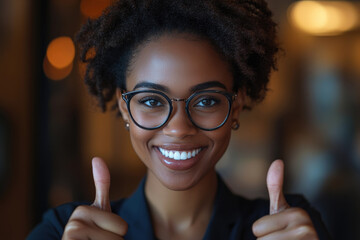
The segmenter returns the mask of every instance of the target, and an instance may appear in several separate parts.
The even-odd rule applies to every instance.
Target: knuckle
[[[66,237],[66,239],[69,239],[73,237],[77,236],[78,233],[82,232],[87,228],[86,224],[81,221],[82,220],[72,219],[74,220],[70,220],[66,226],[64,232],[64,237]]]
[[[306,225],[305,225],[298,227],[296,230],[296,234],[297,239],[304,239],[308,240],[317,239],[317,235],[315,230],[312,226]]]
[[[123,226],[125,234],[128,230],[128,223],[124,221]]]
[[[76,211],[85,213],[89,212],[89,207],[84,205],[82,205],[78,206],[75,210]]]
[[[305,210],[304,210],[300,208],[290,208],[289,210],[288,208],[289,220],[291,221],[295,221],[306,218],[308,215]]]
[[[77,207],[76,208],[73,212],[72,214],[72,218],[80,218],[89,217],[90,213],[90,211],[91,211],[89,206],[82,205]]]
[[[67,224],[66,228],[68,231],[72,231],[81,230],[85,228],[86,226],[82,221],[75,219],[73,220],[72,220]]]
[[[120,236],[125,235],[126,235],[126,234],[128,230],[128,223],[126,221],[121,218],[121,222],[119,222],[118,227],[116,232],[118,233],[116,234],[122,235]]]
[[[252,226],[252,230],[254,235],[258,237],[259,235],[260,237],[260,230],[258,222],[255,222]]]

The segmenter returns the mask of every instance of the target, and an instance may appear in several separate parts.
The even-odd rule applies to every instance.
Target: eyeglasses
[[[237,95],[235,94],[217,90],[208,90],[196,92],[186,99],[170,98],[163,92],[155,90],[139,90],[125,93],[122,94],[122,98],[126,103],[131,118],[138,127],[148,130],[153,130],[162,127],[170,118],[173,108],[173,102],[177,102],[181,101],[185,102],[185,110],[191,122],[197,127],[203,130],[210,131],[215,130],[223,126],[229,117],[232,103]]]

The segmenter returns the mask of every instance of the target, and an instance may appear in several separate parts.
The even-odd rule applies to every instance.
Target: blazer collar
[[[146,199],[145,192],[145,185],[146,177],[144,177],[139,185],[137,189],[129,198],[125,200],[123,206],[122,206],[119,214],[128,224],[128,231],[126,235],[125,234],[125,239],[134,239],[155,240],[155,235],[153,229],[150,213],[149,207]]]
[[[242,231],[243,214],[246,210],[245,205],[240,203],[245,200],[234,195],[225,184],[220,176],[218,174],[218,184],[212,216],[203,239],[205,240],[216,239],[238,239],[233,237],[234,232],[233,230],[235,226],[236,230],[235,233],[240,234]],[[127,222],[129,227],[125,239],[133,239],[156,240],[153,228],[148,203],[145,194],[145,185],[146,177],[144,177],[137,189],[127,200],[126,198],[118,214]]]
[[[220,175],[218,175],[218,187],[215,199],[214,207],[211,219],[206,231],[205,235],[203,239],[205,240],[216,239],[239,239],[242,232],[244,214],[246,210],[245,205],[245,199],[236,196],[231,192],[222,179]]]

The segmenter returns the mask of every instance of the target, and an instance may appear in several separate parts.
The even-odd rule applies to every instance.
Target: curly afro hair
[[[105,112],[107,103],[113,99],[117,87],[126,90],[126,77],[134,52],[140,46],[151,38],[168,33],[189,33],[209,40],[228,62],[232,68],[234,83],[234,92],[242,88],[251,102],[259,102],[264,99],[271,71],[276,68],[276,55],[279,49],[276,38],[276,25],[272,19],[272,14],[264,0],[118,0],[107,8],[98,19],[89,19],[82,27],[78,33],[76,39],[80,49],[80,60],[87,64],[84,79],[89,89],[90,93],[96,97],[101,108]]]

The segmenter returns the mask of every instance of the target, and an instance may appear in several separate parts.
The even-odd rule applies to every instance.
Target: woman
[[[129,132],[134,149],[147,168],[147,174],[137,190],[130,198],[117,201],[110,204],[108,195],[110,178],[106,165],[100,158],[93,158],[93,172],[96,189],[96,199],[91,206],[74,203],[63,205],[46,213],[43,221],[30,235],[28,239],[233,239],[327,239],[327,234],[319,216],[302,197],[292,196],[285,198],[282,193],[283,163],[279,160],[274,162],[269,170],[267,179],[270,201],[260,200],[251,201],[232,194],[215,171],[215,166],[227,148],[232,130],[239,128],[238,116],[246,106],[245,101],[259,102],[263,99],[271,70],[275,67],[275,56],[278,51],[275,25],[265,2],[261,0],[198,0],[194,1],[184,0],[127,0],[114,2],[99,19],[87,21],[78,35],[82,61],[87,63],[85,81],[91,93],[98,98],[100,106],[105,110],[106,104],[115,97],[118,108]]]

